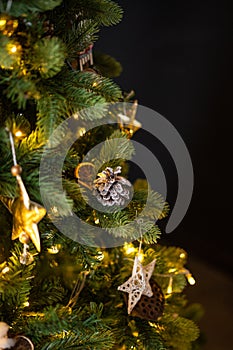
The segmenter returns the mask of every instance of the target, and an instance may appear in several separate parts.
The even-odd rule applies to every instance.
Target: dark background
[[[114,80],[127,92],[133,89],[140,104],[155,110],[169,120],[179,132],[188,147],[194,167],[195,185],[192,201],[186,216],[174,232],[163,237],[163,241],[184,247],[190,254],[199,257],[219,269],[231,273],[233,269],[232,247],[231,243],[232,227],[231,172],[230,168],[231,134],[232,105],[233,41],[233,18],[232,3],[224,1],[182,1],[178,0],[132,1],[118,1],[125,12],[121,23],[112,27],[102,29],[95,48],[111,55],[121,62],[123,69],[122,75]],[[134,138],[149,147],[159,159],[167,176],[168,190],[168,200],[172,208],[176,197],[177,181],[175,167],[165,148],[140,130]]]

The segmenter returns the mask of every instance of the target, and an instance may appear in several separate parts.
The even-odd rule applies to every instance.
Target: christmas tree
[[[0,349],[92,349],[150,349],[160,350],[164,349],[185,350],[199,348],[199,330],[196,322],[201,312],[199,305],[188,303],[184,290],[188,282],[194,284],[194,278],[186,267],[187,255],[184,249],[157,244],[161,234],[158,220],[162,220],[168,215],[169,209],[165,199],[151,187],[147,181],[139,179],[132,185],[128,178],[129,160],[135,151],[130,140],[141,125],[135,118],[137,107],[133,94],[123,92],[112,79],[121,73],[121,64],[108,55],[95,52],[93,45],[101,27],[114,25],[121,21],[122,9],[111,0],[89,0],[7,1],[1,0],[0,5],[0,90],[0,228]],[[101,145],[93,152],[97,144]]]

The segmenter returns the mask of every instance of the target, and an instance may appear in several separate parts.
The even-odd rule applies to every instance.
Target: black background
[[[166,243],[183,247],[188,253],[206,261],[217,268],[229,273],[233,271],[232,247],[231,242],[233,213],[232,208],[231,185],[232,181],[231,172],[231,123],[233,107],[232,101],[233,45],[233,13],[230,1],[183,1],[157,0],[152,2],[146,1],[118,1],[124,11],[124,17],[119,25],[102,29],[95,48],[111,55],[121,62],[123,69],[122,75],[114,80],[127,92],[133,89],[140,104],[155,110],[169,120],[181,135],[189,150],[194,168],[195,184],[192,201],[187,213],[181,224],[169,235],[164,234],[163,239]],[[172,208],[177,194],[177,178],[174,164],[164,147],[138,130],[134,138],[149,147],[158,158],[162,165],[167,178],[168,188],[168,199]]]

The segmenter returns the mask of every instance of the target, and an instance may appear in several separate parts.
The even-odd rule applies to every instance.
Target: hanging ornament
[[[110,207],[115,205],[120,206],[125,205],[126,201],[130,199],[130,194],[132,187],[131,183],[125,178],[119,175],[121,172],[121,168],[119,165],[114,171],[111,167],[107,167],[105,170],[98,174],[99,178],[94,181],[94,189],[93,193],[96,197],[99,202],[104,206],[108,206]]]
[[[128,314],[130,314],[135,306],[141,298],[142,294],[150,298],[153,294],[149,281],[153,272],[156,261],[156,258],[152,262],[145,266],[143,266],[139,260],[139,257],[142,257],[142,234],[141,225],[143,221],[139,219],[138,221],[140,234],[141,238],[139,246],[137,255],[135,256],[133,268],[131,277],[124,283],[118,287],[118,290],[129,293],[128,302]]]
[[[92,52],[93,44],[90,44],[86,49],[78,53],[79,67],[81,72],[82,70],[83,72],[84,65],[85,67],[88,63],[91,67],[93,64],[93,56]]]
[[[141,123],[135,119],[137,111],[138,103],[138,102],[139,101],[135,100],[130,109],[126,111],[126,109],[125,108],[124,113],[118,113],[119,121],[119,126],[122,131],[127,134],[128,138],[131,138],[136,131],[142,127]],[[129,105],[128,103],[127,106]]]
[[[16,342],[16,340],[12,338],[8,338],[8,336],[7,334],[10,327],[4,322],[0,322],[0,350],[12,348]]]
[[[154,321],[154,322],[161,316],[162,316],[164,309],[165,298],[161,288],[157,283],[156,281],[151,278],[150,280],[150,284],[153,295],[150,297],[143,295],[142,295],[140,299],[137,303],[133,309],[130,316],[137,317],[150,321]],[[124,295],[124,300],[125,298],[126,305],[128,305],[128,301],[126,295]]]
[[[17,336],[13,339],[15,340],[15,344],[11,350],[34,350],[34,346],[30,339],[24,336],[20,335],[21,336]]]
[[[28,252],[29,246],[26,242],[28,242],[28,238],[26,234],[22,234],[20,238],[21,243],[23,243],[23,252],[20,257],[20,263],[26,265],[28,265],[32,263],[33,261],[34,260],[32,255]]]
[[[95,168],[93,164],[88,162],[85,162],[78,164],[79,165],[75,168],[74,175],[77,179],[80,184],[92,190],[93,186],[93,182],[95,178],[96,172],[95,173]]]
[[[93,54],[92,52],[93,44],[90,44],[86,49],[77,53],[77,60],[76,58],[71,60],[72,61],[67,60],[67,64],[69,65],[72,70],[77,70],[79,69],[81,71],[90,71],[94,73],[98,73],[97,72],[93,67]]]
[[[13,219],[12,240],[19,238],[20,242],[24,244],[24,250],[23,254],[21,258],[22,262],[26,264],[30,261],[27,250],[28,247],[27,244],[29,241],[31,239],[36,248],[39,253],[41,249],[40,244],[40,238],[37,223],[45,216],[46,212],[45,208],[38,204],[30,200],[22,179],[20,175],[22,171],[21,167],[17,164],[15,151],[13,137],[11,132],[9,130],[9,135],[12,149],[12,153],[14,165],[11,170],[12,175],[16,177],[19,189],[19,197],[12,199],[10,198],[0,197],[2,201],[13,215]]]
[[[149,281],[153,272],[156,260],[155,258],[151,263],[147,264],[149,265],[143,266],[140,262],[138,256],[135,256],[133,268],[132,275],[127,281],[118,287],[118,290],[129,293],[128,302],[128,314],[130,314],[135,306],[139,301],[140,300],[142,295],[144,295],[150,298],[153,294]]]

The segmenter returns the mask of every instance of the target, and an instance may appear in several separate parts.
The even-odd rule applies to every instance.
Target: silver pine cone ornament
[[[108,167],[100,173],[99,172],[98,177],[94,182],[94,194],[99,202],[104,206],[112,207],[113,206],[124,206],[129,199],[130,199],[130,195],[132,190],[132,186],[130,182],[125,178],[119,175],[121,172],[121,167],[119,166],[114,169],[114,170],[110,167]]]

